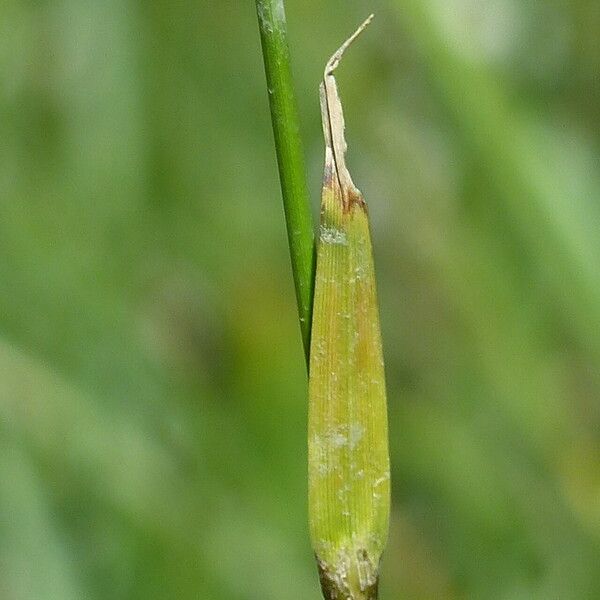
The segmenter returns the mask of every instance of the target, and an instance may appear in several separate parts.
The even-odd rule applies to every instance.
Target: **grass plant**
[[[318,564],[322,589],[325,600],[376,600],[378,591],[380,559],[387,539],[390,505],[390,474],[384,368],[368,212],[364,197],[354,184],[345,162],[346,144],[343,111],[334,74],[345,51],[372,20],[372,14],[327,62],[320,90],[325,149],[325,166],[316,265],[315,300],[311,323],[309,363],[309,517],[311,538]],[[288,216],[288,235],[292,257],[305,249],[295,236],[296,218],[306,199],[290,182],[301,178],[300,143],[289,66],[289,52],[285,36],[285,16],[282,0],[267,2],[258,0],[257,4],[283,196]],[[303,316],[302,289],[313,289],[313,282],[304,281],[301,273],[295,272],[300,312]],[[291,267],[296,270],[299,263],[293,258]]]

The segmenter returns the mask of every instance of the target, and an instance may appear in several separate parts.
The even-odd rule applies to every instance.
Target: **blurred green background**
[[[3,0],[0,7],[0,594],[2,600],[105,599],[316,600],[320,597],[308,537],[306,506],[306,377],[297,321],[254,4],[244,1]],[[287,13],[311,189],[317,210],[323,155],[317,87],[327,57],[370,11],[378,17],[338,73],[350,143],[349,164],[371,207],[388,381],[393,475],[393,512],[389,544],[382,568],[382,599],[594,600],[600,598],[600,32],[600,4],[595,0],[287,0]]]

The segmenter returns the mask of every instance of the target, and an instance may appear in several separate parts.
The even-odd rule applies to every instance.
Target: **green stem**
[[[313,289],[314,283],[314,232],[299,125],[298,111],[293,88],[283,0],[256,0],[257,10],[267,82],[271,114],[285,214],[301,331],[307,363],[309,356]]]

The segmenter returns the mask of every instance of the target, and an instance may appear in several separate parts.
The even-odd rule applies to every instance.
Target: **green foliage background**
[[[0,7],[0,592],[2,600],[141,599],[306,600],[319,598],[309,544],[306,509],[306,378],[296,314],[253,1],[3,0]],[[382,599],[592,600],[600,597],[600,276],[600,9],[596,0],[287,0],[288,19],[315,213],[323,158],[317,87],[326,58],[371,10],[378,18],[338,74],[348,122],[349,164],[371,207],[389,391],[394,503],[389,546],[382,569]]]

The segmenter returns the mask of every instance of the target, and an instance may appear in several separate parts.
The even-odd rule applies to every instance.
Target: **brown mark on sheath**
[[[348,587],[343,579],[339,575],[331,573],[326,564],[318,560],[319,574],[321,587],[325,600],[353,600],[357,597]],[[375,581],[367,584],[361,591],[360,600],[378,600],[378,580]],[[364,556],[363,560],[366,560],[366,552],[362,551]]]
[[[326,149],[325,186],[339,186],[341,193],[344,214],[348,212],[356,205],[366,211],[366,204],[361,193],[354,184],[345,162],[345,156],[347,148],[345,137],[345,125],[342,106],[334,74],[346,50],[370,23],[375,15],[371,15],[357,30],[332,56],[327,63],[324,72],[324,77],[320,87],[320,97],[323,127]]]

